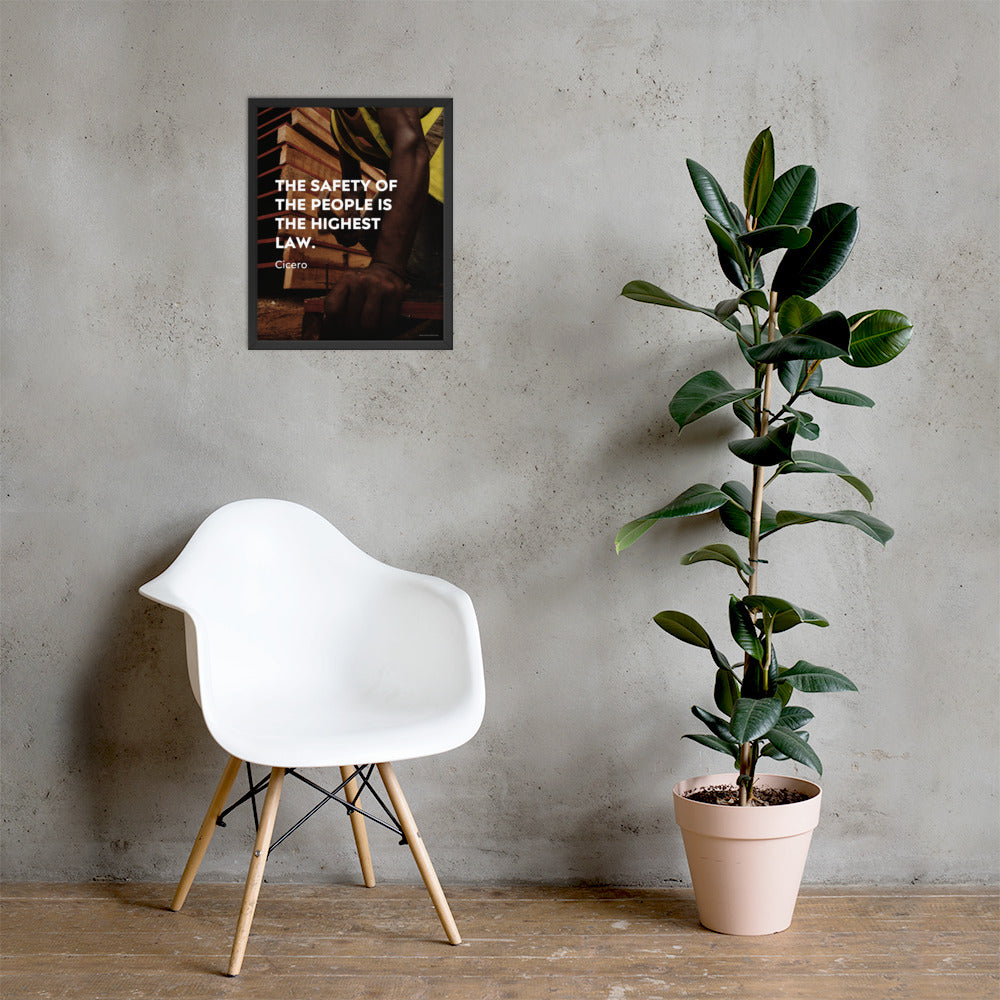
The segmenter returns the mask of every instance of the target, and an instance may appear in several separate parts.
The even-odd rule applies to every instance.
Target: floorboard
[[[803,889],[792,927],[782,934],[759,938],[726,937],[701,928],[690,890],[553,887],[454,888],[446,891],[465,941],[458,948],[448,945],[423,887],[387,885],[368,890],[358,886],[264,885],[241,977],[230,980],[225,972],[242,886],[196,883],[181,913],[168,911],[172,886],[128,883],[90,883],[81,885],[11,884],[0,888],[1,996],[6,1000],[129,1000],[227,998],[254,1000],[340,1000],[660,1000],[734,998],[741,1000],[996,1000],[1000,995],[1000,910],[997,891],[970,887],[891,889]]]

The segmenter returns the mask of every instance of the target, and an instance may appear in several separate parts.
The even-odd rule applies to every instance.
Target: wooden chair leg
[[[180,910],[185,900],[209,845],[216,825],[216,820],[222,811],[242,762],[239,758],[231,756],[226,765],[217,788],[196,838],[170,907],[174,911]]]
[[[272,767],[262,810],[240,911],[228,969],[228,976],[239,976],[245,952],[272,836],[285,770],[279,767]]]
[[[370,888],[375,886],[375,879],[364,818],[361,813],[351,811],[350,819],[361,866],[365,886]],[[340,766],[341,780],[346,782],[344,788],[345,796],[349,801],[353,802],[357,793],[356,783],[353,777],[354,768],[350,766]]]
[[[454,945],[461,945],[461,937],[445,896],[391,764],[387,762],[377,764],[381,777],[416,863],[450,943]]]

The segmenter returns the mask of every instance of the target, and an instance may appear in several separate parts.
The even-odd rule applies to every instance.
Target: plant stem
[[[748,596],[758,593],[757,586],[758,558],[764,486],[765,467],[754,465],[753,470],[753,484],[749,546],[749,560],[752,570],[748,586]],[[767,364],[764,368],[762,397],[758,397],[759,401],[757,436],[763,436],[767,433],[769,424],[769,409],[774,366]],[[767,324],[768,343],[774,341],[776,326],[777,294],[772,292],[770,298],[770,306]]]
[[[748,583],[748,596],[756,595],[758,591],[758,576],[760,531],[765,481],[765,467],[755,465],[753,469],[753,483],[749,545],[749,560],[751,571]],[[740,747],[740,766],[741,780],[739,788],[741,806],[749,805],[752,793],[753,744],[747,743]],[[766,435],[768,428],[773,366],[769,364],[764,367],[762,396],[758,397],[757,418],[757,436]],[[770,295],[767,325],[768,343],[774,341],[776,329],[777,295],[773,290]],[[749,654],[745,660],[745,671],[748,664]]]
[[[754,763],[754,750],[753,743],[749,742],[740,745],[740,779],[738,785],[740,806],[748,806],[752,798],[752,790]]]

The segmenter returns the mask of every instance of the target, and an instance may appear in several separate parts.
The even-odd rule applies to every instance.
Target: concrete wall
[[[818,713],[812,737],[825,762],[825,811],[806,875],[812,882],[987,880],[995,877],[997,800],[997,9],[994,3],[239,3],[3,4],[3,621],[4,875],[28,879],[175,878],[225,758],[206,734],[185,678],[181,617],[142,600],[135,589],[171,561],[202,517],[232,498],[275,495],[312,505],[378,558],[448,577],[470,592],[479,611],[488,675],[488,715],[479,737],[458,752],[398,768],[445,880],[607,880],[654,884],[687,878],[669,795],[676,779],[720,767],[721,759],[686,740],[691,702],[710,700],[707,658],[663,635],[649,619],[665,607],[684,609],[723,636],[729,579],[721,568],[678,566],[685,550],[726,536],[707,521],[656,531],[616,558],[615,529],[699,480],[720,482],[744,471],[724,450],[732,421],[718,414],[678,436],[666,402],[685,378],[709,366],[742,378],[714,323],[618,298],[627,279],[650,279],[697,303],[726,296],[683,162],[693,156],[738,194],[746,146],[763,125],[773,126],[780,170],[802,161],[819,166],[822,199],[861,205],[862,234],[850,265],[818,299],[828,308],[898,307],[916,323],[913,345],[887,370],[838,370],[836,380],[877,397],[875,411],[826,407],[821,442],[877,490],[874,512],[898,530],[887,549],[845,527],[791,529],[773,539],[765,586],[828,614],[833,627],[788,639],[786,653],[843,668],[864,693],[805,699]],[[427,95],[455,97],[455,349],[449,353],[247,352],[246,343],[245,99],[251,95]],[[269,866],[274,879],[356,879],[347,819],[333,814],[315,819]],[[209,878],[242,879],[250,836],[240,820],[216,838],[203,871]],[[782,498],[826,510],[852,504],[847,488],[809,476]],[[411,861],[389,836],[373,835],[380,876],[414,880]]]

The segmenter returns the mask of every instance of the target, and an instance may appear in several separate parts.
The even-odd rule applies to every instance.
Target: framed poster
[[[250,98],[248,111],[249,345],[251,349],[452,349],[452,100],[438,97],[414,99]]]

